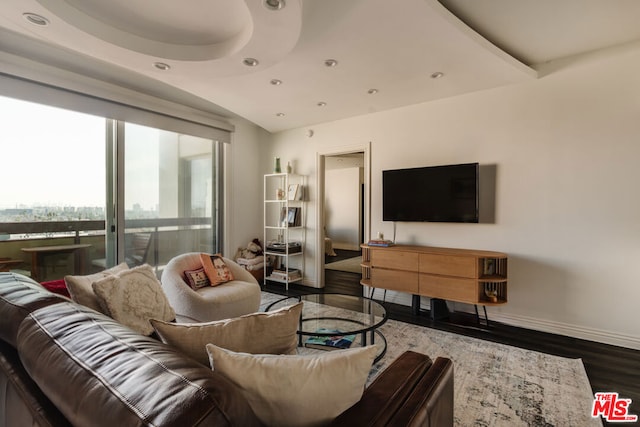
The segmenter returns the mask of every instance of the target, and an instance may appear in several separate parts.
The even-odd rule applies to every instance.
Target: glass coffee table
[[[387,314],[385,309],[380,303],[364,297],[338,294],[311,294],[302,296],[282,298],[266,307],[267,312],[303,301],[303,308],[299,327],[297,332],[299,336],[299,346],[306,347],[332,350],[342,348],[348,348],[354,345],[364,346],[369,345],[375,345],[379,347],[375,362],[379,361],[385,354],[387,349],[386,339],[379,329],[387,320]]]

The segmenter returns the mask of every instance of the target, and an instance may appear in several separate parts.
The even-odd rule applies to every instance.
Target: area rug
[[[362,263],[362,256],[350,258],[330,263],[324,265],[325,269],[335,270],[356,273],[361,273],[361,268],[360,264]]]
[[[590,417],[593,394],[581,360],[564,358],[495,343],[396,321],[390,320],[379,329],[387,339],[387,354],[373,366],[368,380],[368,384],[406,349],[428,354],[433,360],[439,356],[451,358],[454,364],[454,420],[456,426],[602,426],[601,421]],[[283,296],[263,292],[262,309]],[[311,351],[305,348],[302,353]]]

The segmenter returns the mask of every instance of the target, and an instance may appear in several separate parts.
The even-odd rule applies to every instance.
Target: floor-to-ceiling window
[[[159,272],[172,256],[189,251],[217,251],[220,243],[218,194],[220,142],[214,140],[90,115],[0,96],[0,164],[0,269],[17,271],[34,276],[39,281],[58,279],[66,274],[87,273],[124,261],[130,265],[151,264]]]
[[[125,259],[130,251],[139,251],[138,256],[144,256],[144,261],[155,266],[162,266],[179,253],[195,251],[215,251],[219,242],[218,221],[216,217],[217,195],[215,180],[217,142],[213,140],[127,123],[124,127],[124,192],[123,209],[125,241]],[[141,243],[147,241],[146,251],[142,250]]]
[[[41,281],[53,278],[66,273],[83,273],[87,270],[86,260],[104,253],[105,185],[105,119],[62,109],[0,96],[0,237],[0,258],[5,258],[6,264],[0,263],[3,270],[15,270],[28,274]],[[44,248],[55,245],[59,250]]]

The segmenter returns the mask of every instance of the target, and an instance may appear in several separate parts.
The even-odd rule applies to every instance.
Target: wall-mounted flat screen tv
[[[474,163],[425,167],[405,169],[387,170],[382,171],[383,195],[383,220],[387,221],[424,222],[452,222],[477,223],[479,219],[479,163]]]

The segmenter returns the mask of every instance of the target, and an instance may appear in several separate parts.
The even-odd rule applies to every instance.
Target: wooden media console
[[[414,310],[419,309],[419,295],[432,298],[432,318],[437,300],[445,300],[471,304],[476,306],[499,305],[507,303],[507,255],[499,252],[476,250],[403,245],[394,245],[387,247],[365,245],[361,245],[363,258],[361,284],[370,287],[410,293],[414,296]]]

